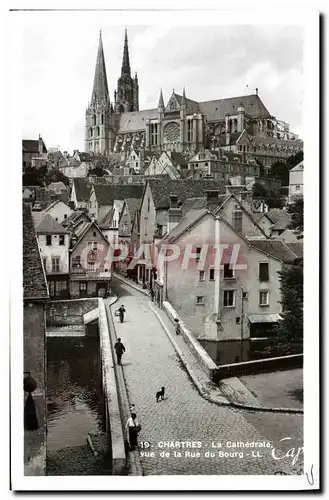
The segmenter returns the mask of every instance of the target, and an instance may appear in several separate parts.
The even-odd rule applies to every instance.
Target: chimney
[[[207,204],[207,208],[210,210],[217,208],[219,205],[219,190],[207,190],[206,193]]]
[[[182,217],[182,210],[181,206],[178,201],[178,196],[176,195],[170,195],[170,207],[168,211],[168,219],[167,232],[170,233],[179,223]]]

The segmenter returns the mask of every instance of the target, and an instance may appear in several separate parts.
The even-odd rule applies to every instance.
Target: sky
[[[290,130],[302,136],[303,70],[303,48],[304,32],[301,26],[273,25],[173,26],[168,23],[153,25],[127,25],[131,69],[133,74],[137,70],[139,81],[139,97],[140,109],[156,108],[162,87],[165,104],[169,99],[173,89],[180,94],[185,86],[187,97],[197,101],[204,101],[254,93],[258,87],[260,97],[271,114],[290,124]],[[19,50],[14,56],[20,72],[20,85],[23,139],[36,139],[40,133],[47,147],[60,147],[61,151],[84,150],[85,111],[91,97],[100,29],[102,33],[108,83],[111,101],[120,76],[125,26],[122,22],[115,25],[106,22],[106,16],[90,23],[68,20],[59,22],[57,17],[36,20],[26,17],[19,34]]]

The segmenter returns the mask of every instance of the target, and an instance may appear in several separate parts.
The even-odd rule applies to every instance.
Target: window
[[[68,218],[67,217],[67,214],[64,214],[64,219]]]
[[[230,279],[234,278],[234,270],[235,269],[231,268],[230,264],[224,264],[224,279]]]
[[[97,136],[100,136],[100,129],[98,126],[96,130]]]
[[[106,240],[108,240],[108,235],[105,235]]]
[[[248,299],[248,292],[244,291],[242,293],[242,298],[244,299]]]
[[[59,238],[59,245],[65,245],[65,235],[60,235]]]
[[[237,316],[236,319],[236,324],[240,324],[240,316]]]
[[[188,120],[187,124],[188,128],[187,132],[188,136],[187,141],[189,142],[193,142],[193,122],[192,120]]]
[[[205,279],[205,272],[203,271],[199,271],[199,281],[204,281]]]
[[[93,231],[93,237],[96,237],[96,231]]]
[[[201,247],[197,247],[196,250],[196,262],[199,262],[200,261]]]
[[[259,263],[259,279],[261,282],[265,282],[269,281],[269,264],[267,263]]]
[[[267,291],[260,291],[259,294],[259,306],[268,306],[269,304],[269,292]]]
[[[98,242],[93,242],[93,249],[96,250],[97,250],[98,244]]]
[[[101,118],[101,123],[103,126],[104,122],[104,116],[102,113]]]
[[[158,143],[158,124],[154,123],[156,124],[151,124],[151,145],[157,145]]]
[[[92,248],[92,242],[88,242],[88,250],[89,252]]]
[[[79,286],[80,291],[86,291],[87,289],[87,283],[85,282],[81,282],[80,281]]]
[[[148,196],[148,200],[147,204],[148,202],[147,209],[149,212],[150,210],[150,199]]]
[[[300,185],[296,185],[296,191],[300,191]]]
[[[170,110],[175,110],[175,103],[173,100],[170,104]]]
[[[50,235],[46,235],[46,244],[47,246],[51,246],[52,244],[52,236]]]
[[[56,218],[55,219],[58,223],[58,218]]]
[[[90,134],[90,137],[93,137],[93,130],[91,127],[89,130]]]
[[[59,272],[60,268],[59,266],[60,258],[58,257],[53,257],[52,260],[52,272]]]
[[[223,307],[235,307],[235,290],[224,290],[223,297]]]
[[[214,269],[210,269],[209,272],[209,278],[211,281],[215,279],[215,271]]]
[[[47,258],[44,258],[42,259],[45,272],[47,271]]]
[[[204,303],[204,296],[197,296],[196,299],[196,304],[199,305],[203,305]]]
[[[241,233],[242,231],[242,211],[240,210],[234,210],[233,213],[233,225],[237,231]]]
[[[93,115],[92,122],[93,125],[96,125],[96,117],[97,116]]]

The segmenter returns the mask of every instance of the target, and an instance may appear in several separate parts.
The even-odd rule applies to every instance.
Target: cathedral
[[[101,32],[100,34],[92,94],[86,113],[85,140],[85,151],[105,155],[116,152],[126,157],[133,151],[140,153],[147,151],[157,153],[168,151],[179,152],[189,157],[207,149],[220,155],[226,151],[241,152],[268,165],[279,159],[288,157],[303,149],[302,141],[294,134],[289,131],[289,125],[271,115],[258,95],[258,88],[253,94],[215,100],[198,102],[188,98],[184,88],[181,95],[173,91],[166,105],[161,89],[157,108],[139,111],[139,84],[137,74],[131,76],[127,30],[125,30],[121,75],[118,80],[113,100],[110,100]]]

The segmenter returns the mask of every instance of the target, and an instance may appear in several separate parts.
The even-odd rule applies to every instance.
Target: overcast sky
[[[128,37],[131,69],[138,72],[140,91],[139,96],[140,110],[157,107],[160,89],[163,89],[165,103],[169,100],[173,87],[180,95],[185,85],[187,97],[199,101],[238,96],[254,92],[258,86],[260,96],[268,110],[276,117],[289,123],[291,131],[302,134],[301,111],[303,96],[303,31],[301,27],[277,26],[198,26],[172,27],[168,25],[154,26],[128,26]],[[120,75],[125,25],[107,27],[104,19],[102,24],[93,23],[88,29],[79,23],[38,22],[38,26],[26,24],[21,32],[22,48],[22,59],[20,63],[22,104],[23,138],[36,139],[40,132],[48,148],[59,146],[62,151],[84,150],[85,109],[91,97],[100,28],[102,34],[108,82],[111,101]]]

